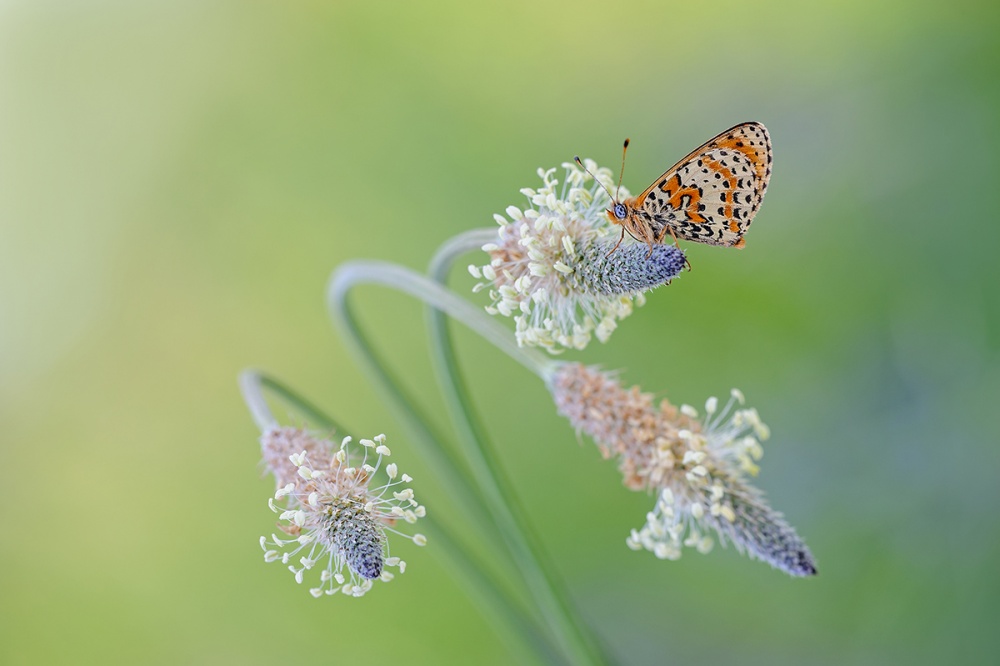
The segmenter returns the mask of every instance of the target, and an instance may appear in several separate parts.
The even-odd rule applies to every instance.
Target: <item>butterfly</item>
[[[661,243],[669,233],[676,245],[678,239],[715,245],[742,248],[745,244],[744,235],[761,205],[771,173],[772,153],[769,135],[765,127],[758,122],[746,122],[721,133],[693,151],[664,173],[639,195],[622,200],[608,192],[612,204],[606,213],[612,223],[622,226],[622,235],[610,254],[620,246],[626,232],[636,240],[648,244],[651,252],[654,243]],[[627,138],[624,143],[619,189],[624,169],[625,153],[630,142]],[[583,168],[583,163],[576,156],[575,161]]]

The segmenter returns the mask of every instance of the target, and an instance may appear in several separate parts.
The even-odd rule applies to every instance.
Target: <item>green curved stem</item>
[[[333,322],[355,359],[369,375],[375,379],[377,387],[402,423],[414,437],[414,442],[436,479],[450,496],[458,498],[457,506],[482,539],[488,540],[489,535],[484,527],[493,523],[477,492],[470,482],[468,472],[460,467],[440,444],[446,439],[429,425],[430,421],[416,411],[417,401],[410,396],[381,360],[360,329],[347,298],[350,289],[357,283],[368,282],[379,283],[378,279],[369,279],[367,275],[393,274],[400,267],[380,262],[353,261],[343,265],[332,273],[328,289],[328,306]]]
[[[519,348],[507,329],[485,316],[482,311],[439,284],[408,269],[384,262],[370,261],[353,261],[343,265],[333,273],[328,291],[329,306],[337,316],[335,320],[383,382],[391,381],[386,371],[374,365],[374,354],[361,335],[347,305],[347,295],[353,286],[364,283],[383,285],[414,296],[428,305],[457,319],[484,337],[545,381],[550,377],[555,364],[537,351]],[[537,562],[537,542],[534,548],[506,506],[504,493],[499,493],[495,482],[489,480],[485,488],[486,506],[500,531],[527,585],[528,592],[533,596],[553,634],[567,656],[573,663],[586,664],[604,663],[604,659],[570,606],[553,588],[553,577]],[[453,484],[464,495],[467,488],[478,507],[483,505],[479,496],[464,479]],[[478,483],[482,483],[482,470],[473,469]],[[436,456],[444,457],[434,446]]]
[[[435,547],[443,553],[453,571],[457,571],[469,584],[487,610],[509,634],[526,640],[527,647],[517,640],[512,641],[516,649],[521,649],[521,659],[549,663],[562,661],[555,647],[541,634],[519,602],[506,592],[469,557],[468,550],[440,523],[428,515],[422,521]],[[248,369],[239,374],[239,383],[241,392],[255,422],[262,432],[279,425],[264,397],[264,388],[270,391],[320,429],[347,433],[351,430],[344,428],[314,405],[277,380],[256,370]],[[529,645],[533,652],[526,651]]]
[[[511,482],[503,472],[502,462],[470,399],[459,369],[445,315],[441,310],[428,305],[428,325],[434,363],[449,411],[467,454],[469,464],[496,520],[512,538],[511,546],[522,569],[525,579],[550,623],[559,625],[559,635],[573,638],[579,645],[577,659],[586,658],[588,663],[605,663],[607,659],[577,612],[557,574],[556,569],[530,524],[527,512],[521,504]],[[455,261],[460,255],[478,248],[496,237],[495,229],[466,231],[444,243],[432,259],[428,271],[430,278],[443,286]],[[555,363],[546,358],[536,373],[548,384]],[[485,318],[481,311],[477,311],[477,318]]]
[[[257,426],[263,432],[280,424],[271,412],[264,398],[264,389],[268,389],[286,404],[291,407],[315,426],[323,430],[338,432],[349,432],[314,405],[279,381],[255,369],[247,369],[240,373],[239,380],[241,392]]]

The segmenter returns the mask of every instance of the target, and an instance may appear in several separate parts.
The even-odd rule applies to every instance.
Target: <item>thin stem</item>
[[[446,282],[438,277],[446,277],[457,257],[468,252],[478,250],[485,244],[498,241],[497,230],[496,227],[475,229],[464,232],[450,238],[443,243],[432,258],[428,271],[428,275],[437,282],[443,285]]]
[[[489,544],[493,537],[491,528],[494,522],[479,493],[470,480],[470,475],[441,445],[446,439],[431,429],[428,418],[420,414],[415,406],[417,402],[403,389],[399,381],[393,376],[360,329],[347,298],[351,289],[357,284],[366,282],[396,287],[407,293],[412,293],[413,280],[422,281],[444,295],[449,304],[457,312],[475,312],[475,308],[422,276],[394,265],[381,262],[355,261],[344,264],[332,274],[328,288],[328,307],[334,323],[353,356],[374,381],[384,399],[410,434],[413,442],[435,478],[452,500],[454,505],[468,524],[478,543]],[[492,548],[487,554],[494,555],[493,563],[506,567],[509,580],[516,576],[509,559],[496,559]],[[504,335],[499,331],[494,331],[491,336],[501,341]],[[516,345],[509,345],[510,353],[517,353]],[[493,321],[486,324],[498,327]],[[531,361],[524,361],[534,368]]]
[[[356,260],[344,263],[332,274],[328,289],[328,305],[334,314],[347,313],[346,294],[357,283],[380,284],[410,295],[444,312],[462,322],[513,359],[547,382],[555,366],[554,362],[536,350],[520,348],[507,329],[484,315],[481,309],[471,304],[444,287],[409,269],[391,263],[371,260]],[[343,327],[343,322],[338,318],[337,323]]]
[[[479,529],[483,538],[489,535],[482,529],[493,522],[469,479],[467,471],[459,467],[440,445],[446,439],[430,427],[429,420],[417,412],[415,400],[402,388],[401,384],[389,371],[366,339],[357,323],[347,298],[349,290],[358,282],[380,282],[368,276],[393,275],[399,267],[379,262],[354,261],[344,264],[333,273],[328,288],[328,306],[332,319],[355,358],[376,381],[377,386],[397,416],[414,437],[414,442],[428,466],[447,493],[459,500],[456,504],[475,529]]]
[[[261,384],[261,375],[258,370],[246,369],[240,373],[238,380],[241,393],[255,423],[262,433],[276,427],[278,423],[264,397]]]
[[[511,636],[525,637],[533,652],[528,651],[519,641],[513,641],[522,659],[540,660],[542,664],[561,661],[557,648],[539,632],[519,601],[506,592],[501,586],[468,556],[468,549],[461,544],[444,525],[428,516],[423,519],[423,523],[435,546],[449,562],[449,570],[456,571],[468,582],[487,610]],[[264,432],[279,425],[264,397],[264,388],[268,389],[293,409],[303,415],[315,426],[324,430],[350,432],[316,407],[280,382],[257,370],[247,369],[239,375],[239,384],[245,401],[258,428]]]
[[[478,485],[487,497],[487,505],[494,512],[494,518],[511,540],[510,546],[531,591],[547,619],[565,641],[571,641],[575,659],[585,659],[589,663],[604,663],[607,659],[577,612],[542,545],[530,524],[527,512],[521,504],[511,482],[503,472],[502,463],[470,398],[459,369],[444,313],[432,305],[428,307],[428,325],[435,366],[448,408],[467,453],[469,463]],[[443,286],[456,259],[495,237],[495,230],[473,230],[452,238],[441,246],[430,263],[428,275]],[[477,318],[484,318],[483,312],[477,311]],[[547,360],[547,369],[555,366]]]
[[[545,381],[550,377],[555,364],[537,351],[519,348],[507,329],[490,319],[479,309],[440,285],[408,269],[384,262],[368,261],[355,261],[344,264],[333,274],[328,291],[329,305],[352,342],[372,364],[374,355],[357,328],[346,304],[347,295],[352,287],[361,283],[381,284],[411,295],[459,320],[494,344]],[[522,534],[518,523],[506,508],[506,496],[499,492],[495,480],[480,488],[486,493],[486,503],[524,577],[528,590],[535,598],[557,640],[574,663],[603,663],[604,659],[566,603],[553,589],[553,579],[537,561],[537,543],[533,549],[531,539]],[[473,470],[479,483],[484,477],[481,470]],[[374,369],[384,379],[389,375],[379,368]],[[468,484],[464,479],[456,486],[464,489]],[[476,504],[480,504],[479,495],[473,492]],[[488,463],[479,461],[474,467]]]
[[[239,376],[240,388],[245,401],[258,428],[263,432],[279,425],[264,398],[263,388],[268,389],[317,427],[324,431],[348,432],[319,409],[279,381],[254,369],[246,369]]]

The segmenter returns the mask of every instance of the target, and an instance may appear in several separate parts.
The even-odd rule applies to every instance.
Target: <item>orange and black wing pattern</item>
[[[744,245],[743,236],[761,205],[771,173],[772,153],[769,135],[762,123],[748,122],[736,126],[720,134],[692,152],[667,171],[641,194],[625,202],[639,220],[650,225],[660,240],[671,235],[678,239],[739,248]]]

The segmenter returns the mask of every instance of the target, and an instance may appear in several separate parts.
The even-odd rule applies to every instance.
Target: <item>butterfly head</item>
[[[615,224],[623,224],[628,217],[628,208],[624,203],[614,200],[613,199],[612,206],[606,212],[610,221]]]

